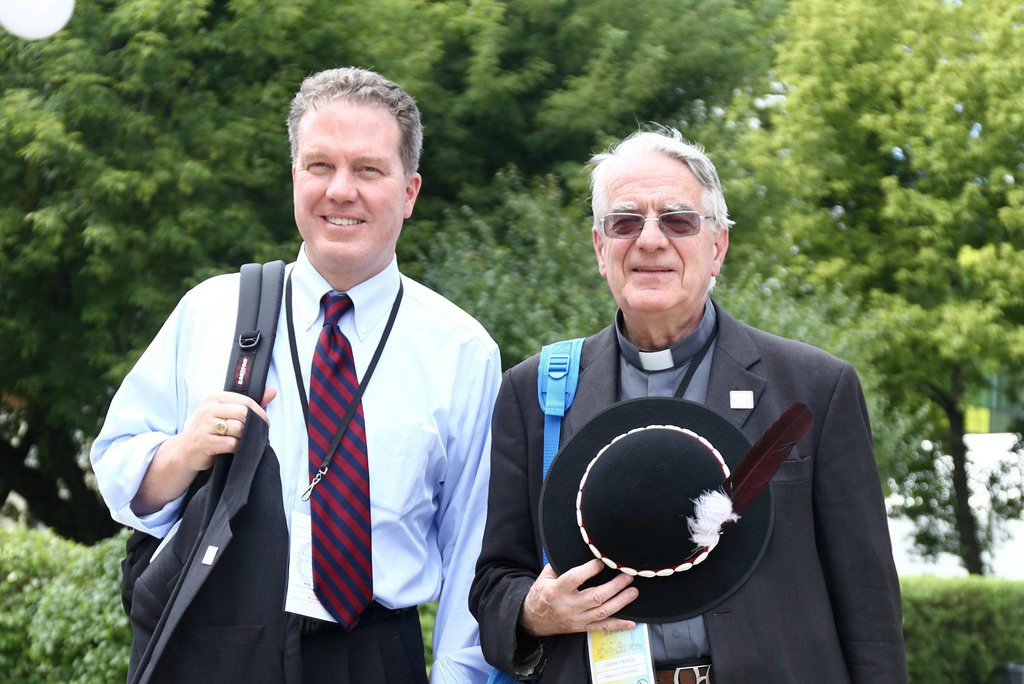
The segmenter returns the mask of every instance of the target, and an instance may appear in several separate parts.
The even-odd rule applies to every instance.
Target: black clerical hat
[[[541,536],[552,567],[559,573],[598,557],[608,566],[588,586],[608,581],[619,571],[634,575],[639,597],[617,614],[621,617],[646,622],[670,622],[702,614],[737,590],[754,570],[768,544],[773,521],[773,504],[769,487],[764,486],[792,446],[810,425],[809,412],[800,404],[800,427],[783,435],[784,449],[774,448],[774,464],[758,468],[762,482],[745,496],[739,521],[728,520],[734,480],[727,480],[747,454],[763,447],[772,429],[754,447],[730,421],[700,404],[673,398],[644,398],[617,403],[596,416],[559,451],[543,484],[540,506]],[[752,461],[765,459],[748,458],[741,473],[747,475]],[[797,408],[786,411],[791,423]],[[771,438],[778,442],[778,429]]]

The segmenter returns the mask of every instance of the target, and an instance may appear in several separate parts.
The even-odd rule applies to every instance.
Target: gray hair
[[[296,159],[298,148],[297,134],[300,121],[307,112],[321,104],[342,100],[356,104],[381,106],[390,112],[397,120],[400,132],[399,152],[404,172],[408,177],[417,171],[421,155],[423,133],[420,113],[413,99],[400,86],[372,71],[354,67],[345,67],[320,71],[307,77],[292,100],[287,123],[292,162]]]
[[[728,210],[717,171],[700,146],[687,142],[676,128],[655,125],[654,129],[636,131],[604,152],[596,154],[589,160],[593,219],[596,226],[607,209],[607,202],[605,191],[608,162],[625,153],[649,152],[658,153],[682,163],[690,170],[703,187],[702,200],[712,217],[715,235],[735,223],[728,218]]]

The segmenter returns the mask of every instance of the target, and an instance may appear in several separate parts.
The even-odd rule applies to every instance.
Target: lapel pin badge
[[[750,410],[754,408],[754,400],[753,391],[749,390],[730,390],[730,409]]]
[[[202,564],[207,565],[212,565],[217,553],[219,549],[217,546],[210,545],[207,548],[202,559]]]

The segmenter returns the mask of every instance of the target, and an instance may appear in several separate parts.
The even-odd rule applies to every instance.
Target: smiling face
[[[292,169],[295,222],[304,241],[306,253],[315,268],[335,289],[345,291],[382,271],[392,260],[403,221],[411,215],[421,184],[419,173],[405,175],[399,153],[400,130],[396,118],[383,107],[338,100],[317,105],[303,116],[297,130],[297,152]]]
[[[627,337],[640,348],[652,350],[667,348],[695,330],[701,319],[711,278],[719,274],[728,246],[728,230],[723,229],[716,234],[711,220],[702,220],[700,232],[696,236],[668,239],[661,231],[656,221],[648,221],[636,240],[606,238],[598,224],[593,228],[593,240],[599,268],[624,316]],[[655,217],[668,211],[687,209],[709,214],[703,202],[704,188],[685,164],[657,152],[636,152],[609,160],[604,186],[605,212],[630,212]]]

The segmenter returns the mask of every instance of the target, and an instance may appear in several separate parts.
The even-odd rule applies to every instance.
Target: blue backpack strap
[[[559,445],[561,421],[566,411],[571,405],[574,399],[578,381],[579,366],[584,337],[548,344],[542,348],[538,373],[538,400],[545,415],[543,476],[545,477]]]
[[[584,338],[575,338],[546,345],[542,348],[538,370],[538,400],[545,415],[544,424],[543,463],[542,477],[545,478],[559,446],[561,422],[566,411],[573,402],[578,382],[580,360]],[[542,562],[547,563],[546,552]]]
[[[487,684],[518,684],[520,680],[518,680],[510,675],[496,668],[493,668],[488,678]]]
[[[580,360],[584,338],[578,338],[545,345],[541,351],[538,372],[538,401],[545,415],[542,477],[546,477],[547,473],[559,446],[561,421],[566,411],[571,405],[574,399],[577,386]],[[521,681],[500,670],[493,669],[488,679],[488,684],[516,684]],[[546,552],[542,562],[547,563]]]

